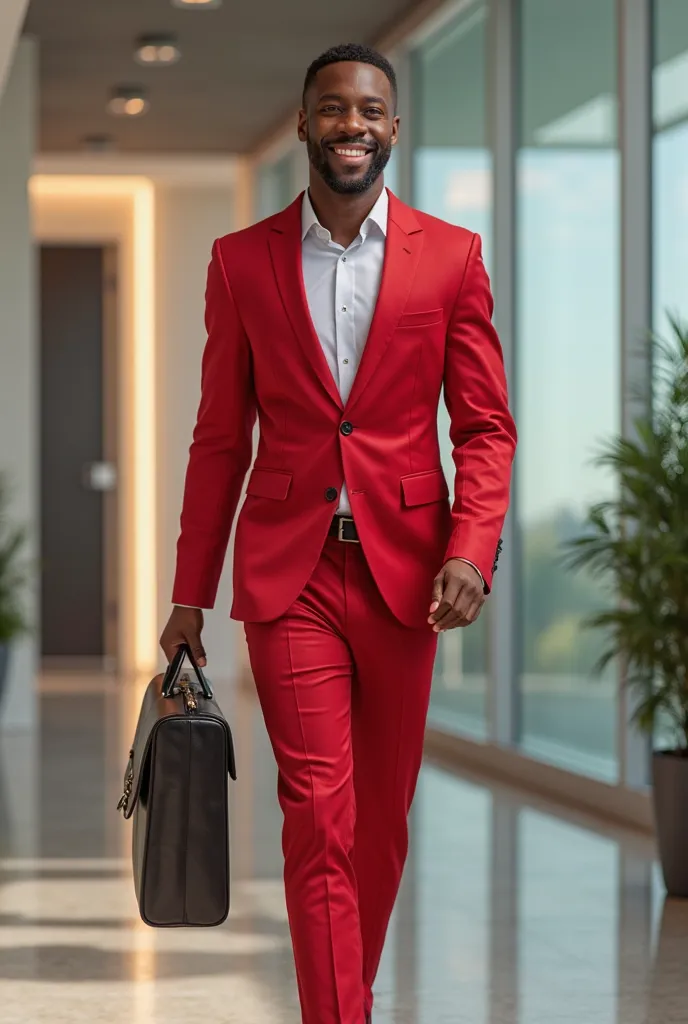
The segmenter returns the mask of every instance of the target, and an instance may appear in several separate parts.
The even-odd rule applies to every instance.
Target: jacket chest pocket
[[[444,310],[441,308],[426,311],[406,312],[402,314],[397,325],[397,330],[402,330],[410,328],[428,328],[437,325],[442,324],[444,317]]]

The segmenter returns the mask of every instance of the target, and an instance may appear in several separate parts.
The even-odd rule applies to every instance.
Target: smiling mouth
[[[346,146],[339,146],[335,145],[328,148],[339,157],[350,161],[359,162],[372,153],[372,150],[364,147]]]

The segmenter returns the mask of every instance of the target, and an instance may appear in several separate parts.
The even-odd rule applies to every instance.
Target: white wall
[[[30,528],[32,536],[32,555],[37,556],[38,512],[38,368],[36,326],[36,266],[31,234],[27,186],[34,150],[36,87],[36,49],[33,40],[23,39],[19,43],[0,107],[0,289],[0,471],[7,471],[15,491],[13,514]],[[37,633],[16,644],[10,669],[9,688],[2,710],[2,726],[8,728],[29,727],[36,721],[36,695]],[[37,605],[32,601],[31,616],[37,622]]]
[[[200,369],[202,352],[206,337],[204,327],[204,298],[207,272],[213,241],[236,227],[236,206],[233,188],[187,188],[160,185],[156,190],[156,230],[158,373],[156,382],[158,399],[158,512],[159,620],[162,627],[169,614],[183,487],[189,449],[200,393]],[[231,544],[215,610],[206,614],[204,641],[209,657],[209,676],[218,678],[235,674],[237,661],[236,627],[228,618],[231,596]]]

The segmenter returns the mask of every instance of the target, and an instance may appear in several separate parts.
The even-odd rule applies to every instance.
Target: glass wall
[[[492,193],[492,160],[486,137],[487,3],[477,2],[465,8],[455,20],[422,43],[413,54],[412,67],[413,105],[413,204],[428,213],[482,234],[486,264],[490,268]],[[430,717],[442,724],[482,736],[486,735],[487,654],[487,609],[476,624],[467,630],[455,630],[440,637]],[[449,419],[442,402],[439,425],[442,460],[448,481],[454,481],[454,470],[449,439]]]
[[[582,620],[610,599],[593,578],[564,569],[562,542],[581,532],[589,505],[614,494],[614,477],[593,463],[602,442],[620,431],[623,420],[622,354],[634,339],[622,337],[622,297],[647,292],[641,260],[624,264],[629,278],[621,289],[621,171],[630,189],[641,189],[644,177],[622,166],[618,132],[619,113],[627,97],[618,93],[620,82],[644,73],[631,49],[642,42],[654,47],[653,98],[653,185],[653,317],[655,327],[666,332],[668,311],[688,318],[688,0],[653,0],[652,41],[622,30],[634,0],[476,0],[437,12],[432,28],[422,25],[397,63],[404,98],[410,96],[410,112],[404,109],[400,144],[387,173],[387,184],[414,207],[482,234],[487,271],[495,271],[494,252],[501,256],[493,284],[498,319],[507,348],[511,396],[520,436],[512,504],[516,538],[507,537],[495,586],[516,579],[515,601],[489,601],[477,625],[441,636],[431,707],[431,725],[460,736],[499,741],[539,760],[606,781],[618,781],[619,763],[625,764],[625,784],[642,778],[641,750],[619,726],[618,676],[613,665],[601,679],[592,672],[603,638],[582,627]],[[284,206],[294,195],[295,172],[275,164],[268,175],[267,193]],[[446,412],[442,404],[439,423],[442,460],[448,480],[454,479]],[[504,186],[495,197],[494,170],[508,170],[515,158],[513,190]],[[622,65],[618,48],[630,47]]]
[[[294,188],[294,153],[290,150],[278,160],[272,163],[266,163],[260,167],[257,176],[256,207],[257,219],[261,219],[279,211],[286,207],[295,198],[296,192]]]
[[[560,563],[562,541],[580,533],[585,510],[592,502],[612,495],[613,479],[590,464],[599,442],[620,428],[619,253],[619,155],[617,149],[616,0],[521,0],[519,146],[517,161],[517,277],[516,406],[521,441],[516,473],[520,546],[520,657],[521,745],[531,755],[610,780],[616,777],[616,677],[612,670],[601,680],[590,673],[599,652],[599,637],[581,629],[581,619],[604,603],[604,595],[590,578],[565,572]]]
[[[653,107],[654,137],[653,156],[654,206],[654,320],[656,330],[663,333],[667,330],[667,313],[675,314],[688,323],[688,3],[684,0],[655,0]]]

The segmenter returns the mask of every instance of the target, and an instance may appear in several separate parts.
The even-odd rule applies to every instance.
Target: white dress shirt
[[[388,193],[384,188],[355,239],[347,248],[332,240],[330,232],[319,223],[306,190],[302,205],[302,262],[304,285],[311,318],[329,367],[343,403],[348,399],[366,342],[378,297],[384,259],[388,217]],[[352,513],[345,482],[341,490],[337,512],[346,515]]]
[[[302,204],[302,267],[305,290],[310,315],[329,367],[343,403],[347,401],[359,366],[376,306],[384,262],[389,200],[387,190],[383,188],[381,194],[362,225],[357,236],[347,248],[332,240],[330,232],[319,223],[306,189]],[[351,509],[346,484],[343,483],[337,508],[337,514],[350,515]],[[482,578],[480,571],[473,563],[469,562]]]

